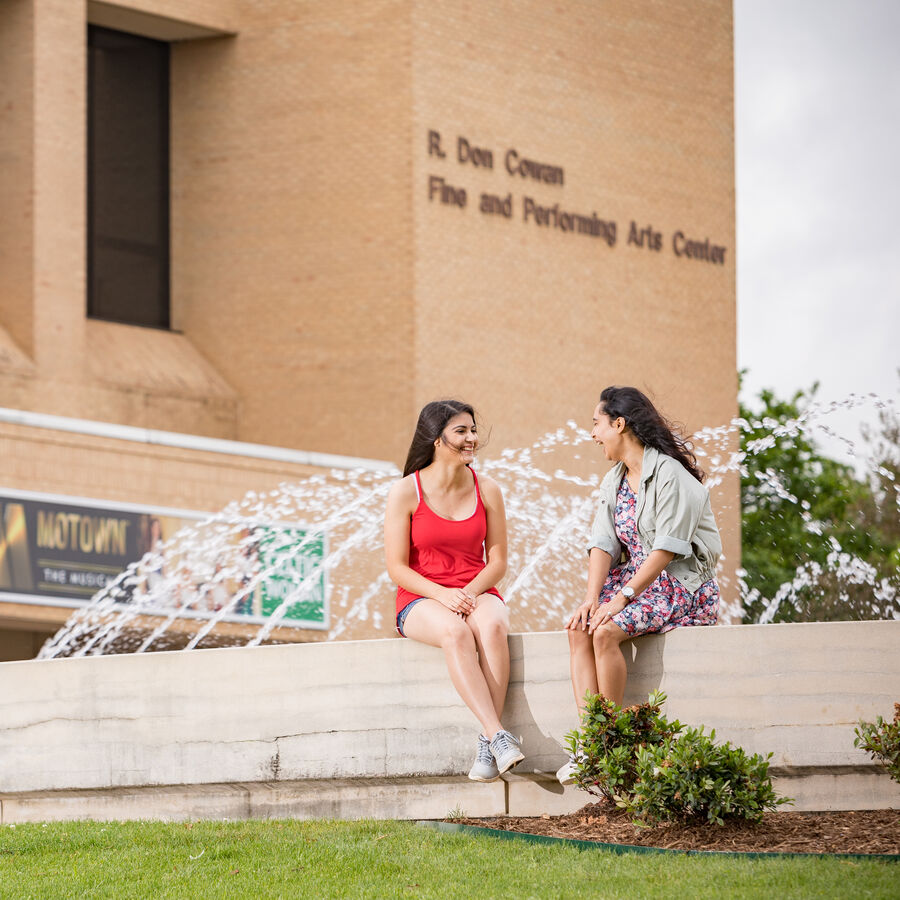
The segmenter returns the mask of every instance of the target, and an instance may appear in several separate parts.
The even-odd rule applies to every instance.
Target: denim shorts
[[[409,613],[415,605],[425,599],[424,597],[420,597],[411,601],[397,614],[396,621],[396,625],[397,629],[402,636],[406,637],[403,628],[406,619]]]

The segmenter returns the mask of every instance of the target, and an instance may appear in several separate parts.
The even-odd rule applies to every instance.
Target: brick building
[[[492,449],[524,445],[571,418],[585,423],[603,385],[634,382],[691,429],[722,424],[736,413],[734,162],[732,12],[729,0],[597,4],[584,0],[491,2],[232,0],[5,0],[0,6],[0,377],[2,487],[8,495],[88,498],[103,503],[202,511],[333,463],[318,453],[401,463],[419,407],[434,396],[461,396],[474,402],[492,428]],[[0,659],[30,656],[71,608],[0,591]],[[739,557],[738,481],[726,479],[715,494],[729,572]],[[161,441],[91,423],[183,435]],[[288,449],[268,455],[233,442]]]

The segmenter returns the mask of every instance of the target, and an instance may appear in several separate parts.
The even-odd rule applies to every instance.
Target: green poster
[[[312,534],[300,528],[260,526],[261,535],[258,546],[259,564],[263,570],[274,567],[273,573],[266,578],[261,586],[261,615],[267,618],[303,583],[303,595],[283,613],[282,618],[287,624],[315,627],[327,627],[325,598],[326,590],[325,574],[322,565],[325,555],[324,534]]]

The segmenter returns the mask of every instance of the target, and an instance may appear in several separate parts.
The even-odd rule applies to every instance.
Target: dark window
[[[169,44],[99,27],[88,27],[88,316],[133,324],[169,328]]]

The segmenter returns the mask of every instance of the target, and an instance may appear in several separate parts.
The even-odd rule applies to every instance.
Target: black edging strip
[[[881,861],[900,862],[900,854],[820,853],[804,853],[769,851],[757,852],[670,849],[647,846],[609,843],[532,834],[525,832],[516,832],[487,827],[474,826],[430,820],[419,820],[415,824],[446,833],[460,833],[478,836],[490,836],[506,840],[519,840],[539,844],[560,844],[581,849],[604,850],[619,854],[633,853],[644,854],[678,854],[687,856],[748,858],[753,859],[772,858],[877,860]]]

